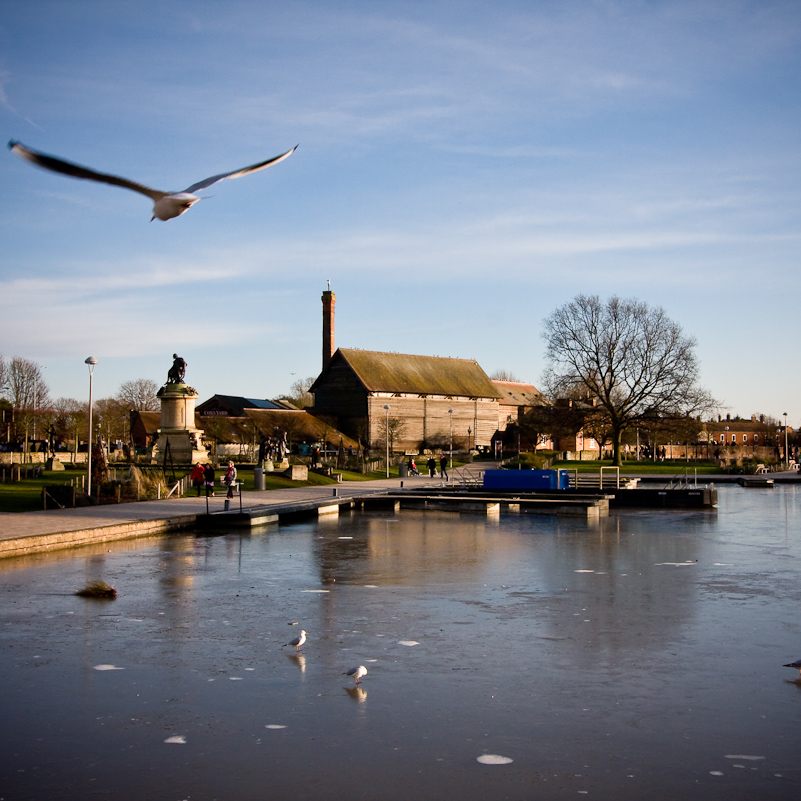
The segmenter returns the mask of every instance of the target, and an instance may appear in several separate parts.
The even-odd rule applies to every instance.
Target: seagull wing
[[[225,179],[241,177],[267,168],[287,158],[297,149],[298,144],[294,148],[280,155],[262,162],[237,170],[226,173],[213,176],[198,182],[183,191],[190,194],[199,190],[207,188],[215,183]]]
[[[149,197],[155,202],[171,193],[156,190],[121,177],[97,172],[92,170],[30,149],[18,142],[11,140],[8,147],[19,156],[40,167],[75,178],[92,180],[132,190]]]

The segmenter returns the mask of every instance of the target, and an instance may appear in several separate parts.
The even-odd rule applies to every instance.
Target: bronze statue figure
[[[173,354],[173,364],[168,373],[167,384],[173,384],[184,383],[184,378],[187,364],[185,360],[176,354]]]

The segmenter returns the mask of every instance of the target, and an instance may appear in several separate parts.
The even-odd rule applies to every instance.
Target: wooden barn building
[[[341,348],[334,349],[334,293],[329,290],[323,293],[323,370],[310,389],[316,399],[312,414],[329,420],[335,427],[373,448],[386,442],[388,420],[393,451],[416,451],[423,448],[448,449],[452,438],[454,448],[489,447],[498,427],[500,394],[493,383],[475,360],[437,357]]]
[[[339,348],[311,388],[315,398],[314,416],[331,418],[339,429],[371,446],[385,442],[387,418],[390,422],[390,434],[395,451],[449,447],[452,430],[454,447],[460,448],[489,446],[498,425],[498,392],[477,362],[470,360]]]

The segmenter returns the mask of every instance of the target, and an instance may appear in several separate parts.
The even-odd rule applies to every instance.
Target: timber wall
[[[453,409],[453,442],[455,447],[465,449],[468,445],[468,426],[471,430],[469,437],[471,447],[489,446],[498,425],[498,402],[493,400],[468,400],[410,397],[384,397],[372,396],[367,399],[368,408],[370,441],[374,443],[383,442],[386,416],[385,404],[390,406],[389,417],[403,420],[404,428],[394,443],[394,450],[414,450],[424,441],[435,441],[446,445],[450,442],[451,420],[447,410]]]

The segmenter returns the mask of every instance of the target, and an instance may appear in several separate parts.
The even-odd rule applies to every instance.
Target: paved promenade
[[[171,499],[22,513],[0,513],[0,557],[137,536],[153,535],[192,526],[198,515],[207,514],[207,498],[203,495]],[[335,489],[339,498],[356,497],[398,488],[441,484],[441,480],[421,476],[401,479],[395,478],[362,482],[345,482],[316,487],[302,487],[263,491],[249,491],[242,495],[242,508],[266,507],[309,500],[317,501],[333,497]],[[215,497],[208,498],[208,512],[224,511],[225,488],[217,488]],[[232,510],[239,510],[239,498],[235,496],[230,505]]]

